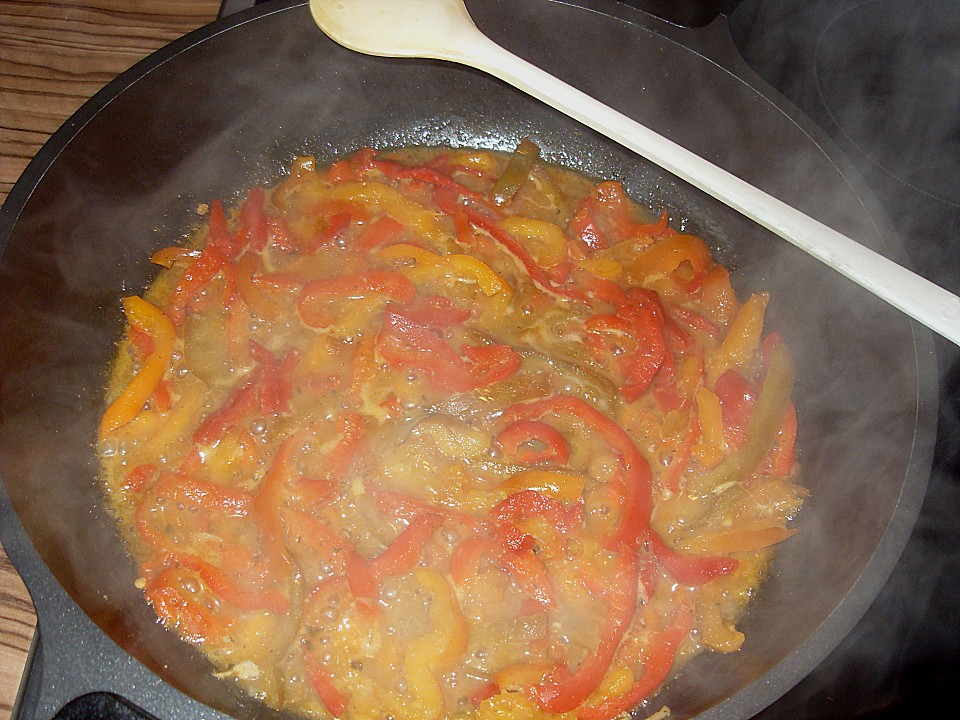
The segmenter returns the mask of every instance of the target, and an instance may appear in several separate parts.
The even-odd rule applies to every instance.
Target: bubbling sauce
[[[362,150],[325,168],[300,157],[276,186],[252,189],[237,209],[211,202],[193,245],[160,249],[151,260],[165,269],[143,296],[123,299],[128,328],[115,361],[99,445],[108,500],[140,569],[137,583],[162,623],[208,657],[216,674],[271,706],[316,718],[610,719],[648,700],[682,663],[700,651],[735,652],[745,639],[734,625],[758,586],[776,544],[788,538],[806,492],[797,482],[792,360],[778,334],[763,332],[766,294],[739,300],[705,242],[647,214],[615,181],[598,182],[539,160],[537,146],[524,140],[513,154],[467,149]]]

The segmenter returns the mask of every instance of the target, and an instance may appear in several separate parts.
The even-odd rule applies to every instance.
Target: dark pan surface
[[[246,187],[272,178],[294,155],[309,152],[328,159],[362,145],[442,144],[510,148],[523,136],[534,137],[547,157],[599,176],[621,178],[635,196],[709,239],[742,292],[770,290],[769,326],[782,332],[797,359],[801,460],[812,496],[800,520],[801,534],[784,546],[761,593],[742,624],[749,641],[734,657],[698,657],[649,707],[668,704],[676,717],[728,718],[749,716],[773,701],[822,660],[864,612],[898,558],[917,511],[929,473],[936,409],[931,338],[899,313],[689,186],[519,93],[475,71],[435,62],[368,58],[340,49],[314,28],[304,3],[282,2],[215,24],[158,53],[111,84],[52,138],[4,205],[0,238],[6,243],[0,269],[0,469],[15,518],[4,503],[3,541],[35,594],[43,633],[42,683],[32,694],[37,717],[48,716],[73,692],[112,689],[162,718],[210,716],[210,711],[170,686],[236,717],[262,716],[262,709],[211,678],[201,659],[157,626],[133,587],[134,575],[99,501],[93,445],[106,366],[121,331],[120,296],[142,290],[152,277],[148,254],[189,230],[197,203],[234,198]],[[622,6],[599,0],[572,5],[546,0],[468,2],[479,25],[504,45],[628,114],[865,243],[903,260],[872,200],[817,134],[737,76],[678,42],[686,37]],[[706,54],[722,53],[715,27],[701,44]],[[125,650],[168,682],[143,669]]]

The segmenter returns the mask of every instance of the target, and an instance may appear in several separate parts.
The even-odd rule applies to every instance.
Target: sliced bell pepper
[[[651,530],[648,534],[648,541],[651,549],[668,573],[678,581],[690,585],[701,585],[709,582],[717,578],[735,571],[739,566],[739,561],[733,558],[718,556],[704,556],[679,553],[666,545],[656,532]]]
[[[582,704],[600,685],[612,662],[620,643],[631,623],[636,610],[639,570],[636,552],[630,548],[622,548],[618,554],[615,580],[607,585],[605,594],[607,609],[597,646],[587,655],[575,670],[571,670],[564,664],[558,663],[543,678],[541,682],[531,687],[528,692],[533,700],[543,709],[553,713],[562,713],[572,711]]]
[[[511,201],[528,179],[535,163],[540,153],[540,148],[534,143],[527,139],[522,139],[512,154],[504,171],[489,190],[488,195],[495,205],[502,206]]]
[[[423,711],[423,720],[437,720],[445,715],[445,703],[438,676],[453,668],[466,649],[469,638],[469,628],[464,618],[455,594],[446,579],[435,570],[420,568],[413,573],[417,583],[429,596],[429,631],[409,641],[403,660],[403,670],[411,694]]]
[[[307,643],[303,641],[301,648],[310,684],[326,708],[334,718],[340,718],[349,708],[349,697],[337,688],[329,672]]]
[[[677,651],[680,645],[689,635],[693,628],[694,618],[692,611],[682,604],[676,609],[673,619],[668,627],[654,634],[644,650],[642,659],[643,669],[640,678],[627,692],[602,699],[598,702],[591,701],[578,711],[578,720],[610,720],[637,706],[656,691],[666,680],[673,666]]]
[[[221,201],[213,201],[210,206],[208,240],[206,245],[199,255],[186,269],[172,292],[166,309],[166,313],[175,326],[181,326],[189,304],[216,276],[228,261],[237,255],[241,248],[237,246],[230,234]]]
[[[554,427],[542,422],[533,420],[521,420],[510,425],[499,432],[495,439],[495,446],[509,459],[524,465],[554,462],[559,465],[565,465],[569,458],[570,448],[562,434]]]
[[[652,479],[649,466],[640,454],[631,438],[619,425],[585,401],[573,396],[559,395],[551,398],[513,405],[503,411],[501,421],[507,423],[528,419],[539,419],[547,413],[563,414],[576,418],[588,428],[598,433],[616,454],[623,470],[624,480],[620,485],[622,495],[619,499],[621,513],[616,530],[605,540],[611,549],[616,549],[623,544],[633,547],[638,545],[648,527],[652,503],[651,487]]]
[[[140,369],[116,399],[109,405],[102,418],[99,429],[99,436],[101,440],[136,417],[153,394],[168,369],[172,356],[176,335],[175,329],[170,319],[156,307],[135,295],[123,299],[123,307],[129,323],[151,337],[153,342],[153,351],[143,362]]]
[[[219,643],[226,637],[226,629],[222,626],[213,613],[198,601],[189,597],[183,587],[184,570],[179,568],[168,568],[149,580],[145,589],[145,598],[166,626],[177,630],[186,641],[194,644]]]
[[[372,293],[385,296],[401,303],[410,303],[416,295],[416,287],[409,279],[400,273],[385,271],[370,271],[367,272],[313,281],[303,287],[297,303],[300,316],[307,325],[313,327],[323,327],[329,324],[330,316],[325,304],[328,300],[337,298],[356,299],[365,297]]]
[[[467,392],[507,378],[516,373],[521,364],[521,357],[507,345],[463,346],[461,355],[429,328],[413,321],[402,313],[388,306],[384,316],[383,324],[377,338],[377,347],[384,360],[392,367],[403,367],[422,372],[433,386],[442,390],[457,392]]]

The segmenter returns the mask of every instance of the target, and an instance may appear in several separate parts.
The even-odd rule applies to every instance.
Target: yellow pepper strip
[[[762,335],[765,311],[769,298],[769,293],[751,294],[745,303],[741,306],[722,341],[720,347],[707,359],[711,379],[715,379],[726,370],[744,365],[750,361],[758,347]]]
[[[516,663],[505,667],[497,671],[494,675],[494,681],[502,692],[524,692],[528,687],[540,683],[546,674],[552,670],[557,664],[552,661],[535,661]]]
[[[695,397],[701,442],[694,447],[694,451],[703,464],[709,467],[715,467],[723,458],[724,440],[722,414],[720,401],[716,394],[701,386],[696,392]]]
[[[149,399],[162,379],[170,363],[175,339],[175,330],[173,324],[162,311],[139,297],[133,296],[123,299],[124,311],[130,325],[146,333],[153,339],[154,349],[144,362],[140,370],[121,393],[107,409],[101,421],[99,436],[101,440],[136,417]]]
[[[465,275],[475,278],[482,292],[488,297],[502,294],[507,295],[512,294],[512,288],[503,278],[482,261],[472,256],[456,254],[441,257],[443,261],[449,265],[461,277]]]
[[[579,262],[579,268],[595,276],[611,280],[615,280],[623,273],[623,266],[618,262],[610,258],[594,257],[592,258],[585,258]]]
[[[750,552],[768,547],[781,542],[794,535],[798,531],[780,526],[773,526],[768,528],[758,529],[734,529],[698,535],[686,540],[678,545],[678,549],[694,553],[700,553],[716,555],[726,555],[739,552]]]
[[[472,256],[459,254],[441,255],[411,244],[401,243],[385,247],[376,253],[378,258],[390,261],[412,259],[416,261],[416,274],[410,278],[416,282],[422,270],[426,269],[427,273],[424,279],[430,279],[448,274],[475,279],[482,292],[488,297],[512,294],[512,288],[503,278],[482,261]]]
[[[642,278],[654,275],[668,275],[676,270],[685,262],[689,262],[695,274],[704,271],[713,261],[711,251],[700,238],[692,235],[677,234],[661,238],[648,247],[638,252],[628,267],[630,272]]]
[[[486,152],[480,152],[464,150],[455,150],[448,153],[446,157],[447,163],[451,165],[459,165],[481,171],[486,172],[494,172],[496,165],[495,158],[493,154]]]
[[[739,303],[730,281],[728,270],[721,265],[714,265],[705,274],[701,290],[701,301],[708,310],[713,319],[724,325],[729,325],[739,308]]]
[[[688,489],[691,493],[706,492],[731,482],[740,482],[749,477],[755,471],[774,445],[782,425],[784,415],[790,402],[794,381],[794,368],[792,359],[787,350],[779,344],[772,348],[768,369],[759,395],[747,425],[746,440],[739,451],[705,474],[688,480]]]
[[[381,183],[369,182],[346,182],[331,187],[318,183],[305,184],[302,189],[305,198],[319,202],[326,201],[338,201],[378,207],[395,219],[431,241],[441,241],[446,235],[440,223],[440,214],[427,209],[394,189]]]
[[[568,248],[567,239],[562,229],[556,224],[541,220],[519,216],[509,216],[502,221],[503,227],[516,237],[520,241],[537,263],[544,267],[550,267],[567,258],[567,252]]]
[[[585,477],[575,473],[540,470],[524,470],[513,475],[501,484],[501,488],[511,493],[518,492],[522,490],[535,490],[543,495],[559,501],[569,503],[576,502],[582,495],[585,484]]]
[[[427,713],[423,718],[440,718],[444,716],[445,708],[443,693],[437,676],[453,668],[466,649],[469,631],[456,598],[447,580],[437,571],[426,568],[419,568],[413,573],[419,585],[430,595],[429,609],[430,631],[410,641],[404,657],[404,672],[411,694],[424,708]]]
[[[151,255],[150,262],[168,269],[177,261],[183,259],[195,258],[200,255],[200,251],[178,246],[168,246],[158,250]]]

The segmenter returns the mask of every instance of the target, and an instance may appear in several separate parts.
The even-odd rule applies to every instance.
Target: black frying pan
[[[739,654],[698,657],[649,705],[652,711],[666,703],[676,717],[745,718],[770,704],[818,664],[861,617],[896,562],[915,518],[929,474],[937,408],[931,335],[869,294],[685,184],[499,82],[470,70],[435,62],[365,58],[335,46],[314,27],[303,2],[278,2],[211,25],[160,51],[106,87],[56,134],[32,163],[4,205],[0,238],[5,246],[0,268],[0,469],[5,487],[2,540],[36,599],[42,642],[23,715],[49,718],[67,699],[95,689],[116,692],[161,718],[212,717],[211,707],[240,718],[265,716],[262,708],[211,677],[202,659],[159,627],[133,587],[134,573],[99,502],[93,448],[105,369],[122,326],[119,296],[143,289],[154,273],[145,258],[190,227],[196,203],[237,197],[245,187],[268,180],[296,153],[330,158],[361,145],[444,144],[510,148],[523,136],[534,137],[548,158],[599,176],[617,177],[655,210],[668,206],[675,222],[707,237],[741,292],[771,290],[768,318],[795,351],[803,472],[813,494],[800,520],[801,534],[785,545],[741,626],[749,639]],[[724,32],[716,26],[695,32],[678,30],[610,1],[584,0],[576,5],[545,0],[468,2],[479,26],[505,46],[768,191],[899,261],[904,260],[884,218],[857,178],[811,125],[764,97],[760,81],[736,62]]]

